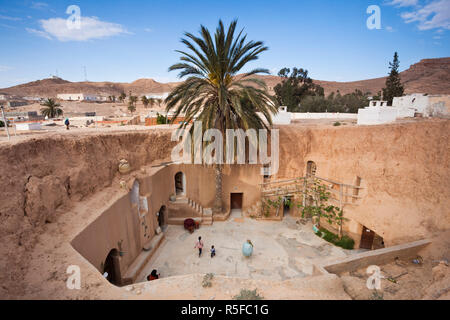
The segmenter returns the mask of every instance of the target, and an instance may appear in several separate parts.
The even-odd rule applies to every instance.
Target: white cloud
[[[17,28],[9,25],[3,24],[0,23],[0,27],[5,28],[11,29],[15,29]]]
[[[436,0],[429,3],[422,7],[410,12],[405,12],[401,14],[402,19],[407,23],[417,22],[419,30],[444,29],[450,29],[450,0]]]
[[[392,29],[394,28],[390,26],[386,26],[385,29],[385,30],[389,32],[393,32],[396,30]]]
[[[47,8],[48,6],[48,4],[43,2],[33,2],[31,6],[31,8],[36,9],[40,9]]]
[[[144,31],[149,33],[153,32],[153,29],[149,28],[145,28]]]
[[[418,0],[393,0],[385,4],[388,5],[399,7],[403,7],[414,6],[418,5]]]
[[[67,20],[62,18],[53,18],[39,21],[43,30],[27,29],[27,31],[49,39],[57,38],[56,39],[64,42],[71,41],[85,41],[93,39],[100,39],[122,34],[130,34],[123,26],[119,24],[102,21],[95,17],[81,17],[80,29],[67,27]]]
[[[26,28],[26,31],[32,34],[34,34],[41,37],[45,38],[49,40],[53,40],[52,39],[47,33],[43,31],[30,28]]]
[[[0,65],[0,72],[3,72],[8,71],[13,69],[12,67]]]
[[[13,21],[18,21],[22,20],[21,18],[13,17],[8,16],[0,15],[0,19],[4,20]]]

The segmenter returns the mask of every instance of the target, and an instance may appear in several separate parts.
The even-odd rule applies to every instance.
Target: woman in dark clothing
[[[157,274],[157,270],[153,270],[149,276],[147,278],[148,281],[151,281],[159,279],[160,274]]]

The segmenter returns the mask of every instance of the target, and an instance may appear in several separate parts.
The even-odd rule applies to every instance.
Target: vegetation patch
[[[233,297],[233,300],[262,300],[265,298],[261,296],[260,296],[256,289],[254,290],[241,289],[240,294]]]
[[[353,250],[354,248],[354,240],[349,237],[345,235],[343,235],[339,240],[339,236],[333,233],[326,229],[321,227],[317,233],[315,234],[318,236],[331,243],[332,243],[337,246],[349,250]]]
[[[159,125],[164,124],[168,124],[168,118],[165,116],[158,113],[157,114],[157,124]]]
[[[336,122],[332,125],[335,126],[341,126],[341,123],[340,122]]]
[[[212,281],[214,277],[214,274],[210,273],[205,275],[202,282],[202,286],[205,288],[212,287]]]

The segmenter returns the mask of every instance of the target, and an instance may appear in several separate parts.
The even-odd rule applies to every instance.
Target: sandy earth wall
[[[112,193],[105,193],[118,178],[117,165],[120,159],[127,158],[135,171],[157,160],[168,159],[172,148],[167,143],[170,139],[170,132],[161,132],[120,133],[34,139],[10,145],[0,145],[0,160],[4,165],[0,169],[3,182],[0,186],[0,238],[3,244],[0,250],[0,297],[61,297],[59,291],[64,285],[66,264],[78,263],[87,274],[85,291],[81,293],[65,293],[64,297],[80,298],[117,297],[118,290],[112,287],[99,275],[98,270],[72,248],[70,241],[97,218],[104,203],[120,200],[125,194],[114,189]],[[428,237],[450,228],[449,166],[450,152],[449,144],[450,120],[427,120],[426,121],[369,127],[310,128],[291,126],[281,128],[280,170],[276,178],[291,178],[305,175],[307,160],[317,163],[317,175],[354,185],[357,176],[362,178],[365,196],[357,205],[347,208],[346,215],[384,236],[387,246]],[[140,174],[141,196],[159,192],[158,201],[150,201],[150,215],[155,223],[155,213],[165,201],[166,191],[174,189],[173,178],[163,173],[150,181],[149,172]],[[245,193],[256,189],[254,172],[242,180],[241,186]],[[187,186],[188,194],[194,185],[214,185],[207,173],[201,181]],[[230,175],[230,183],[223,179],[226,190],[233,190],[235,178]],[[192,190],[192,198],[198,196],[201,204],[200,197],[204,192]],[[243,167],[234,174],[244,176],[248,171]],[[173,177],[178,168],[171,168]],[[67,211],[67,218],[60,219]]]
[[[344,210],[346,216],[371,229],[384,238],[387,246],[427,238],[450,228],[450,121],[434,119],[425,121],[376,126],[366,126],[310,129],[292,126],[280,128],[280,170],[276,178],[290,178],[304,176],[308,160],[317,163],[317,175],[355,186],[357,177],[361,178],[362,193],[363,198],[351,206],[347,206]]]
[[[23,293],[26,286],[23,282],[24,275],[27,271],[32,251],[37,242],[37,236],[46,232],[53,222],[58,221],[60,216],[69,211],[73,204],[83,200],[111,185],[114,178],[118,176],[118,164],[121,159],[126,158],[134,169],[161,159],[169,159],[171,150],[170,139],[170,131],[164,130],[158,132],[151,130],[147,132],[127,132],[108,134],[95,134],[80,137],[75,135],[38,138],[12,144],[0,145],[0,176],[2,180],[0,187],[0,239],[3,244],[0,248],[0,283],[6,284],[9,292]]]

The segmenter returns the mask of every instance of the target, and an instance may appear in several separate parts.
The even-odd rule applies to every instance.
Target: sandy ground
[[[288,216],[281,222],[262,222],[240,217],[240,211],[233,212],[229,220],[225,222],[216,222],[211,226],[203,226],[192,235],[181,226],[169,226],[166,232],[164,241],[138,278],[139,282],[144,281],[154,268],[164,277],[170,277],[179,275],[201,273],[253,279],[269,279],[282,281],[293,278],[300,278],[312,275],[313,271],[313,264],[325,260],[345,257],[355,252],[338,248],[313,234],[311,221],[306,225],[296,223],[297,219]],[[242,245],[249,238],[254,245],[254,253],[251,258],[245,258],[242,253]],[[200,235],[205,245],[203,254],[199,259],[198,252],[193,246]],[[217,255],[213,258],[209,257],[211,245],[215,246]]]
[[[450,268],[448,265],[448,260],[426,260],[421,264],[415,264],[410,260],[396,260],[395,262],[380,266],[381,272],[381,285],[380,289],[375,291],[367,289],[366,283],[369,275],[366,273],[366,269],[362,269],[341,275],[346,292],[354,299],[359,300],[376,299],[391,300],[443,299],[450,300]]]

